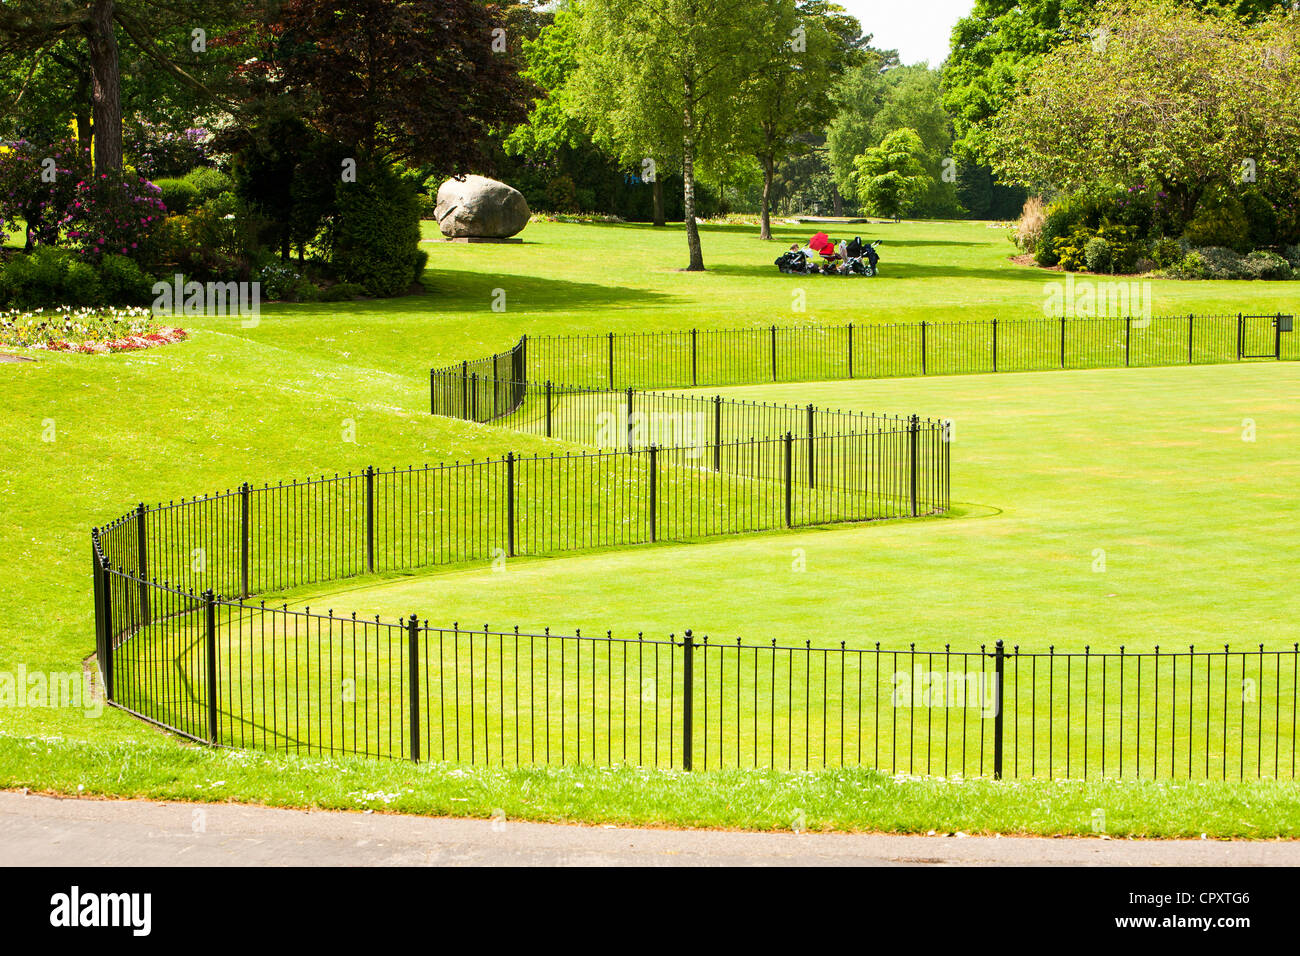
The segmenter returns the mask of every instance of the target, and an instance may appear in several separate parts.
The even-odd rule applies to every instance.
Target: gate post
[[[209,742],[214,745],[219,744],[218,701],[219,691],[217,675],[216,620],[214,593],[210,588],[203,592],[202,598],[205,609],[205,632],[207,683],[207,716]]]
[[[919,415],[913,414],[909,420],[910,498],[910,508],[911,516],[916,517],[918,513],[917,488],[919,421]]]
[[[240,595],[241,599],[248,597],[250,592],[249,581],[250,551],[250,508],[251,486],[246,481],[240,488],[241,498],[241,588]]]
[[[545,412],[546,428],[546,437],[552,437],[552,383],[548,380],[545,387],[546,413]]]
[[[657,447],[652,444],[648,448],[649,458],[649,522],[650,540],[653,544],[657,539]]]
[[[146,516],[147,510],[146,505],[142,502],[138,504],[136,515],[138,548],[138,563],[137,572],[139,579],[139,597],[142,625],[147,625],[151,622],[150,599],[148,580],[148,565],[146,531]]]
[[[1003,771],[1003,743],[1004,721],[1003,706],[1005,699],[1003,684],[1004,674],[1004,646],[1003,639],[998,639],[995,645],[995,662],[996,708],[994,718],[994,768],[993,775],[995,780],[1001,779]]]
[[[792,527],[792,433],[787,432],[784,438],[784,481],[785,503],[785,523],[787,528]]]
[[[714,400],[714,468],[715,472],[720,472],[721,447],[722,441],[721,433],[722,421],[722,399],[719,394]]]
[[[409,691],[409,729],[410,751],[409,756],[412,762],[419,762],[420,749],[419,703],[420,682],[419,661],[419,647],[418,638],[419,628],[417,615],[411,614],[407,624],[408,638]]]
[[[683,672],[684,678],[683,713],[682,766],[685,771],[692,771],[693,711],[693,679],[694,671],[693,656],[694,646],[692,633],[689,629],[684,632],[683,646],[684,658]]]
[[[513,452],[508,452],[506,457],[507,475],[507,557],[515,557],[515,457]]]
[[[810,403],[807,407],[808,449],[807,457],[808,473],[808,484],[810,489],[815,487],[815,427],[814,423],[815,407]]]
[[[366,483],[366,539],[367,569],[368,573],[373,573],[375,566],[374,556],[375,552],[374,543],[375,539],[374,528],[374,482],[375,470],[373,466],[367,466],[365,473]]]

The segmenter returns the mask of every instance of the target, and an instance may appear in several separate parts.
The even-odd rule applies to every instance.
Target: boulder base
[[[469,175],[462,181],[451,179],[443,183],[438,191],[435,215],[443,236],[453,239],[504,239],[517,235],[527,224],[530,214],[526,200],[520,192],[507,184],[476,175]]]

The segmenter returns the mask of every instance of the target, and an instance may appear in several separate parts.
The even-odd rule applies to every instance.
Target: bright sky
[[[935,68],[947,57],[952,28],[958,20],[970,13],[975,0],[837,0],[841,5],[861,22],[864,33],[873,34],[872,46],[884,49],[897,49],[904,65],[926,61]]]

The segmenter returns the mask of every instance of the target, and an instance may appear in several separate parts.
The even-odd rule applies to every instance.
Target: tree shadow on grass
[[[426,293],[381,299],[364,299],[341,303],[327,302],[310,303],[295,307],[306,313],[344,310],[358,314],[415,311],[482,311],[490,309],[504,291],[504,307],[511,311],[547,312],[552,311],[578,311],[616,306],[663,305],[678,301],[678,297],[644,289],[596,283],[586,283],[516,274],[425,269],[423,277]]]

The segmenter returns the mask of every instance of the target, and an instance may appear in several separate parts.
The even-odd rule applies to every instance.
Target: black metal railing
[[[524,340],[506,353],[431,373],[431,410],[590,446],[594,451],[352,473],[236,490],[134,510],[92,533],[97,656],[111,702],[202,742],[276,750],[499,764],[596,763],[680,768],[869,766],[900,773],[1026,777],[1294,777],[1298,650],[1238,651],[1027,653],[1002,647],[933,651],[714,642],[686,633],[652,638],[431,627],[422,615],[392,623],[272,605],[251,596],[367,573],[841,521],[939,514],[948,509],[948,423],[639,390],[753,381],[754,357],[740,345],[725,365],[726,332],[664,336],[599,337],[605,354],[575,355],[571,370],[554,364],[580,339]],[[777,379],[800,367],[830,378],[837,360],[848,375],[867,375],[877,340],[848,328],[769,332],[767,357]],[[913,328],[921,372],[975,370],[941,358],[957,333]],[[1008,367],[1007,327],[993,322],[990,359]],[[1125,354],[1156,355],[1126,328]],[[1066,326],[1063,364],[1069,366],[1072,328]],[[1193,359],[1199,326],[1190,321]]]
[[[1300,343],[1293,334],[1293,314],[1250,315],[1249,314],[1094,317],[1056,317],[827,326],[802,326],[528,337],[522,347],[527,382],[552,382],[588,388],[672,388],[865,378],[1231,363],[1261,359],[1300,360]],[[444,401],[441,413],[466,418]],[[438,371],[452,376],[460,367]]]

